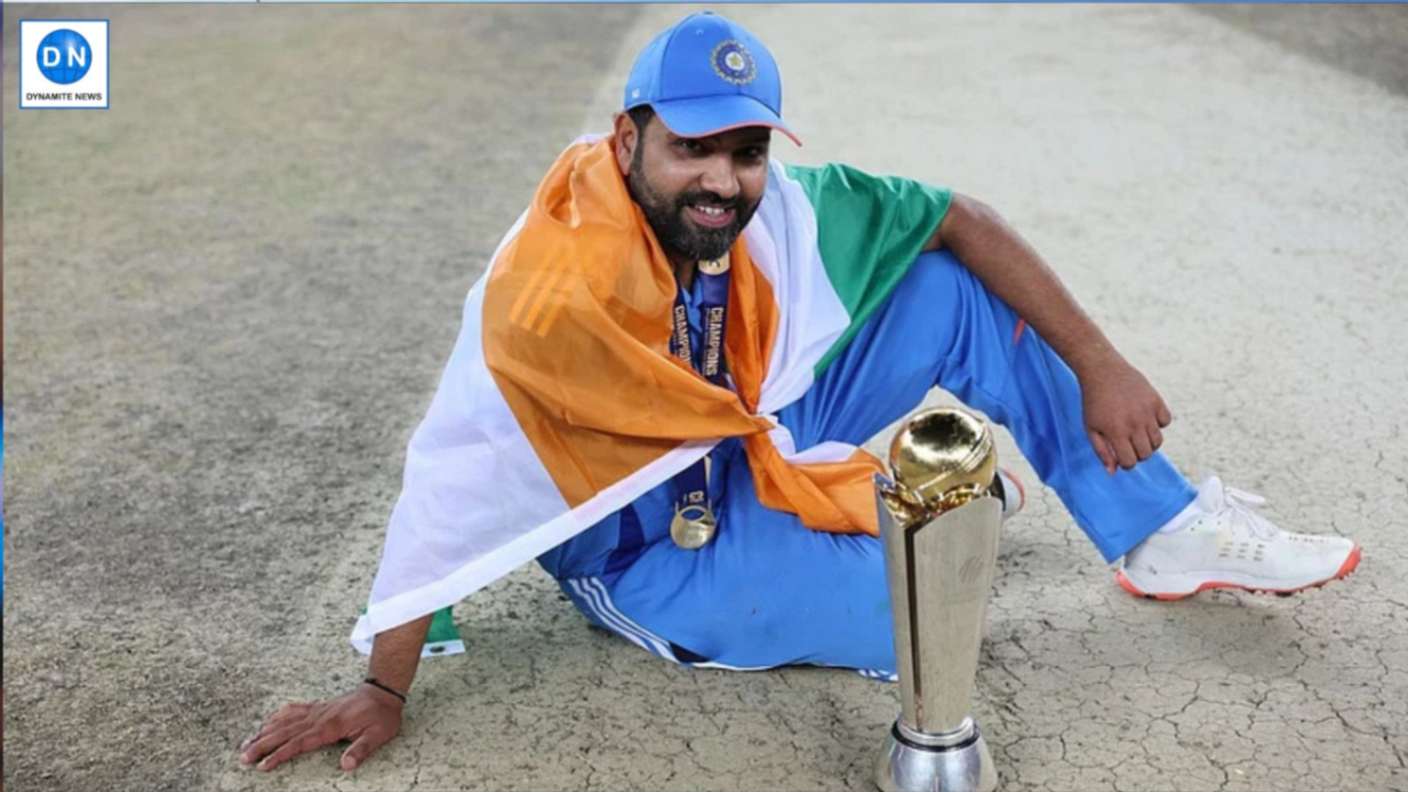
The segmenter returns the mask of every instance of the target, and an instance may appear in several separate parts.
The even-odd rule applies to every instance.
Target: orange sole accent
[[[1177,601],[1193,596],[1205,590],[1218,589],[1238,589],[1254,593],[1268,593],[1280,596],[1288,596],[1308,589],[1320,587],[1331,581],[1342,579],[1350,574],[1359,565],[1363,550],[1356,544],[1354,548],[1334,575],[1327,579],[1303,586],[1289,589],[1255,588],[1228,582],[1210,581],[1202,584],[1192,592],[1177,594],[1149,594],[1137,588],[1120,569],[1116,574],[1116,581],[1126,591],[1134,596],[1161,601]]]

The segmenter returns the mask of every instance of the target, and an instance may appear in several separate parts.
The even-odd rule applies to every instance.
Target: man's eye
[[[684,138],[677,141],[676,145],[683,150],[690,153],[697,153],[703,150],[702,145],[696,140]]]

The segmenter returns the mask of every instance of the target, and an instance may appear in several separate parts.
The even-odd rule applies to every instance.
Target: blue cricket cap
[[[638,55],[625,87],[624,110],[648,104],[674,134],[684,137],[703,137],[739,127],[766,126],[780,130],[800,146],[801,142],[781,119],[781,81],[777,66],[769,50],[742,26],[710,12],[692,14],[656,36]]]

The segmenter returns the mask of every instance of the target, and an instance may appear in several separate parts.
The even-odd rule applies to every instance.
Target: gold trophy
[[[888,454],[894,482],[877,476],[877,504],[891,598],[897,667],[901,692],[901,713],[888,735],[876,768],[876,785],[885,792],[989,792],[997,787],[997,775],[986,743],[969,713],[992,578],[995,571],[1002,501],[995,496],[996,458],[992,433],[984,422],[962,409],[940,408],[917,412],[894,437]]]

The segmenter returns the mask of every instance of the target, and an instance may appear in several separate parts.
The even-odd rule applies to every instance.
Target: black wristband
[[[380,682],[374,677],[368,677],[364,679],[364,683],[371,685],[393,695],[404,704],[408,702],[405,694],[399,692]]]

